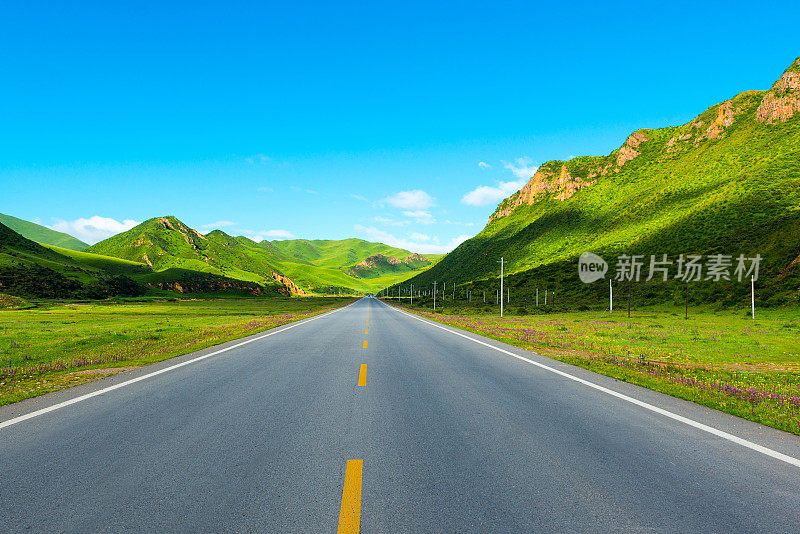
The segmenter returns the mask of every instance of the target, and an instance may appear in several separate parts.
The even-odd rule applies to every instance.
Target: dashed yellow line
[[[366,382],[367,364],[361,364],[359,372],[358,381],[357,386],[366,386]]]
[[[368,334],[368,329],[365,330],[365,335]]]
[[[368,348],[368,341],[366,340],[364,340],[363,344],[363,348]]]
[[[359,533],[360,529],[363,459],[351,459],[347,460],[338,527],[337,533],[342,534]]]

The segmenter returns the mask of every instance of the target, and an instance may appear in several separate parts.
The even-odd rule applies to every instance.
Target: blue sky
[[[0,39],[0,212],[54,226],[91,242],[151,217],[172,214],[203,232],[218,227],[234,235],[339,239],[358,236],[424,252],[441,252],[481,230],[499,201],[523,184],[542,161],[611,152],[635,129],[680,124],[743,90],[768,88],[800,52],[796,29],[800,3],[683,2],[658,3],[412,2],[216,2],[25,2],[3,2]]]

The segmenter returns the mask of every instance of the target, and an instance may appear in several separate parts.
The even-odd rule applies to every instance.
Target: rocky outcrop
[[[187,226],[175,219],[175,225],[168,217],[158,217],[158,222],[166,229],[181,233],[187,244],[197,248],[196,244],[194,243],[194,239],[198,239],[207,240],[207,238],[194,229]]]
[[[800,113],[800,58],[797,58],[787,71],[778,79],[770,90],[766,92],[756,112],[756,120],[763,123],[772,124],[785,122],[793,117],[796,113]]]
[[[298,295],[303,296],[309,294],[297,286],[290,278],[289,278],[281,274],[272,271],[271,277],[277,282],[282,285],[282,289],[278,291],[287,296],[294,295]]]
[[[432,262],[423,256],[416,253],[412,253],[406,257],[403,261],[406,265],[423,264],[431,264]]]
[[[588,181],[572,176],[566,166],[564,164],[555,168],[551,165],[544,165],[538,169],[529,182],[519,191],[504,201],[490,218],[489,223],[508,215],[520,205],[530,205],[547,197],[561,201],[567,200],[580,190],[595,184],[593,180]]]
[[[713,119],[706,118],[711,122],[706,126],[703,120],[696,120],[688,125],[689,131],[684,127],[681,134],[673,137],[666,142],[666,156],[660,159],[663,161],[690,144],[694,147],[698,147],[701,142],[710,139],[721,139],[729,126],[733,125],[735,117],[744,111],[740,106],[742,101],[738,99],[728,100],[716,106],[715,113],[712,107],[702,115],[708,117],[708,113],[713,113]],[[739,100],[739,105],[734,104],[734,100]],[[747,91],[740,96],[748,95]]]
[[[706,138],[711,139],[716,139],[720,137],[727,127],[732,126],[735,113],[732,101],[729,100],[719,105],[716,119],[713,122],[706,130]]]
[[[640,151],[637,150],[641,143],[650,140],[644,132],[639,131],[630,135],[626,141],[620,149],[618,149],[616,159],[617,171],[628,162],[640,155]]]

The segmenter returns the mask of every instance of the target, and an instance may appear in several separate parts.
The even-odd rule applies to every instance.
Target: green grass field
[[[629,320],[625,311],[612,313],[595,311],[516,315],[512,307],[510,315],[499,318],[499,308],[493,305],[482,308],[454,306],[446,301],[434,313],[429,306],[410,306],[406,298],[401,304],[404,308],[437,321],[483,335],[610,376],[704,405],[796,434],[800,434],[800,309],[759,310],[755,321],[743,311],[716,311],[710,308],[690,310],[689,319],[685,319],[682,309],[665,307],[634,311]]]
[[[232,298],[208,300],[148,300],[121,302],[35,302],[30,309],[18,309],[29,304],[24,301],[10,297],[0,301],[0,406],[123,371],[201,349],[311,316],[348,303],[353,299],[323,298]]]

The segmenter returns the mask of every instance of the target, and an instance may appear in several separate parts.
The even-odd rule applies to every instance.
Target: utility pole
[[[609,309],[610,313],[613,313],[613,291],[612,282],[610,278],[609,281]]]
[[[536,307],[540,306],[539,305],[539,290],[537,286],[536,291]]]
[[[485,289],[483,292],[483,302],[486,303]]]
[[[413,284],[411,284],[410,300],[410,304],[413,305]]]
[[[754,277],[755,276],[751,275],[751,310],[752,318],[754,321],[755,317],[755,313],[754,296]]]
[[[434,281],[433,300],[433,309],[435,312],[436,306],[436,281]]]
[[[502,298],[503,288],[504,264],[506,263],[502,255],[499,261],[501,266],[500,281],[500,289],[498,294],[500,303],[500,316],[503,317],[503,302]]]
[[[546,307],[547,303],[547,293],[548,293],[546,288],[545,287],[544,294],[544,304]]]

